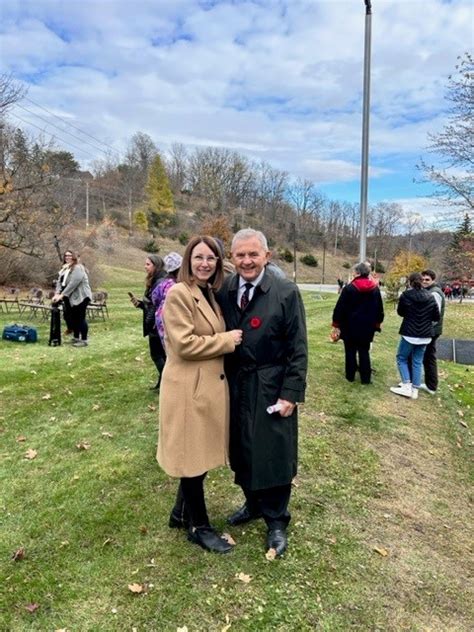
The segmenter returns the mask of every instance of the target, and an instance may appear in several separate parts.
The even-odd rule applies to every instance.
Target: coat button
[[[220,377],[221,380],[224,380],[225,379],[225,375],[223,374],[221,374]]]

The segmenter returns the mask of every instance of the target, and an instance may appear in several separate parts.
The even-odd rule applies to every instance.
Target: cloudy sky
[[[28,97],[10,113],[13,123],[55,136],[58,144],[73,152],[85,168],[111,148],[122,154],[133,132],[146,131],[164,151],[175,141],[190,146],[226,146],[295,175],[312,179],[331,198],[359,201],[363,57],[365,9],[363,0],[131,0],[2,0],[0,4],[0,72],[10,72],[29,87]],[[473,0],[372,0],[372,73],[369,204],[383,200],[400,201],[407,211],[422,211],[430,217],[429,187],[414,183],[415,165],[427,144],[427,133],[439,131],[446,121],[447,104],[444,98],[448,75],[454,70],[457,56],[473,46]]]

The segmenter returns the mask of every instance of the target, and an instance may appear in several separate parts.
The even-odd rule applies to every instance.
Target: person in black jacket
[[[370,357],[370,346],[376,331],[381,331],[381,324],[384,319],[384,312],[382,298],[377,282],[370,278],[371,269],[369,263],[361,262],[355,268],[356,276],[353,281],[342,289],[333,313],[333,327],[340,331],[340,337],[344,341],[345,353],[345,373],[347,381],[354,382],[357,366],[357,355],[361,384],[370,384],[372,371]]]
[[[290,520],[288,508],[291,491],[291,483],[297,471],[297,404],[304,401],[306,382],[307,358],[307,345],[304,307],[297,287],[293,282],[277,276],[266,268],[270,254],[265,236],[259,231],[244,228],[235,235],[232,244],[232,259],[237,273],[226,279],[218,297],[228,329],[243,329],[242,342],[233,353],[224,357],[230,392],[230,462],[235,475],[235,483],[242,487],[246,503],[228,518],[229,525],[238,525],[262,517],[267,525],[266,549],[273,549],[276,556],[282,555],[287,547],[287,526]]]
[[[409,288],[403,292],[399,299],[397,311],[403,319],[399,332],[401,336],[396,358],[399,371],[402,382],[399,386],[390,388],[391,392],[408,398],[417,399],[421,381],[423,359],[426,347],[431,341],[434,334],[434,325],[440,320],[440,313],[436,302],[432,294],[422,287],[422,276],[419,272],[409,275]],[[412,377],[410,379],[410,371],[409,362],[411,358]]]
[[[161,380],[161,375],[166,359],[166,355],[162,343],[155,326],[155,309],[152,302],[152,292],[158,282],[166,276],[163,260],[159,255],[151,254],[146,257],[145,264],[146,277],[145,282],[145,292],[143,298],[139,299],[130,293],[130,299],[133,305],[143,311],[143,336],[148,337],[149,341],[150,356],[156,366],[158,373],[158,378],[153,390],[159,391]]]

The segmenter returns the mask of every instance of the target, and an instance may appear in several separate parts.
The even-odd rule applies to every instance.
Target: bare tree
[[[428,135],[430,143],[428,147],[428,152],[436,156],[437,164],[431,164],[422,159],[417,166],[421,173],[423,181],[428,181],[435,185],[436,191],[435,195],[441,202],[450,206],[452,210],[451,216],[459,219],[466,211],[471,212],[474,207],[474,61],[471,54],[465,53],[463,57],[458,57],[459,62],[456,67],[456,74],[449,76],[446,98],[451,105],[449,113],[449,121],[441,133]]]
[[[4,117],[10,107],[25,96],[27,92],[26,88],[18,82],[14,80],[11,74],[0,74],[0,120]]]

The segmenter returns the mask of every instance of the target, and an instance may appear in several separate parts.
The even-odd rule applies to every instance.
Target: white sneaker
[[[413,399],[417,399],[418,397],[419,389],[415,387],[412,386],[411,397]]]
[[[390,391],[398,395],[405,396],[403,397],[411,398],[413,397],[413,393],[412,384],[410,383],[404,383],[400,386],[390,388]],[[417,398],[418,394],[417,389],[415,389],[416,391],[416,396],[413,398]]]
[[[432,390],[427,387],[425,383],[421,383],[423,384],[420,384],[419,389],[424,391],[430,394],[431,395],[433,395],[437,392],[433,390]]]

